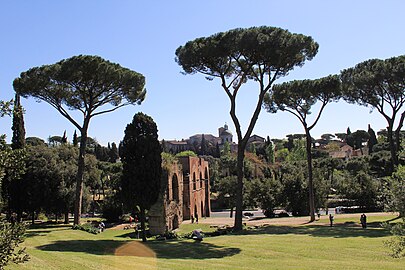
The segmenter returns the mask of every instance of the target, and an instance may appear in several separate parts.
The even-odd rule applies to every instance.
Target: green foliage
[[[307,156],[306,149],[306,144],[305,140],[301,140],[296,140],[293,147],[289,152],[285,159],[286,161],[290,162],[295,161],[306,160]]]
[[[369,139],[367,145],[369,150],[369,154],[370,154],[374,151],[373,150],[374,145],[378,144],[378,141],[376,135],[374,131],[371,127],[370,124],[368,128]]]
[[[101,209],[103,218],[105,218],[107,222],[116,222],[120,220],[120,217],[123,213],[122,205],[120,200],[114,196],[110,196],[105,199],[104,200],[101,206]]]
[[[223,149],[221,153],[221,156],[225,156],[230,155],[230,145],[228,141],[226,141],[223,146]]]
[[[21,107],[20,98],[16,93],[15,100],[13,111],[13,121],[12,128],[13,134],[12,139],[12,143],[11,145],[12,149],[20,149],[24,148],[25,144],[25,131],[23,115],[24,111],[22,105]]]
[[[44,140],[40,138],[36,137],[27,137],[26,140],[26,145],[35,146],[44,146],[46,145]]]
[[[109,152],[109,161],[112,163],[116,163],[119,158],[118,150],[116,145],[114,141],[111,145],[111,148]]]
[[[158,140],[157,127],[152,118],[142,113],[137,113],[134,117],[132,122],[128,124],[125,130],[125,135],[122,144],[122,154],[121,158],[123,166],[123,175],[121,179],[121,185],[124,202],[130,209],[134,209],[136,205],[140,205],[141,223],[143,233],[142,238],[146,242],[145,227],[145,210],[148,210],[157,200],[160,193],[162,169],[162,159],[161,155],[162,151],[160,144]]]
[[[230,100],[230,114],[236,130],[238,141],[238,160],[237,164],[239,188],[236,199],[235,230],[242,230],[243,184],[243,172],[244,152],[261,110],[262,105],[265,94],[270,90],[272,85],[275,80],[285,75],[296,66],[302,66],[306,60],[311,60],[316,54],[318,50],[318,44],[310,37],[300,34],[294,34],[280,28],[261,26],[263,27],[239,28],[190,41],[176,49],[176,61],[183,69],[185,73],[193,74],[198,72],[205,75],[208,80],[219,78],[223,89]],[[236,104],[237,95],[242,85],[250,80],[256,81],[259,88],[258,99],[247,128],[243,136],[240,122],[237,115]]]
[[[308,191],[307,182],[305,177],[303,164],[299,163],[286,163],[281,166],[278,177],[279,181],[282,183],[281,198],[282,205],[284,205],[286,210],[291,212],[295,216],[308,215],[309,211],[308,196]]]
[[[378,150],[380,151],[375,151],[369,155],[369,163],[371,172],[375,175],[379,177],[383,177],[392,175],[393,172],[391,164],[391,155],[389,151],[383,150]],[[374,147],[374,149],[379,149],[376,147]]]
[[[280,192],[278,197],[279,199],[278,205],[283,206],[286,210],[291,212],[295,216],[309,215],[309,201],[307,176],[306,163],[302,161],[298,162],[284,162],[279,168],[276,174],[276,180],[280,182]],[[325,200],[328,194],[330,185],[325,181],[323,172],[319,168],[315,168],[313,173],[314,189],[314,204],[315,208],[320,208],[325,206]]]
[[[26,229],[25,225],[22,223],[16,223],[12,224],[8,222],[1,218],[0,221],[0,269],[2,270],[11,262],[16,263],[16,264],[25,262],[29,260],[29,256],[25,253],[25,248],[19,248],[19,246],[24,240],[24,236]]]
[[[370,134],[364,130],[358,130],[354,132],[348,135],[347,135],[346,139],[347,143],[355,149],[361,149],[362,152],[363,144],[363,143],[368,142],[370,138]]]
[[[266,159],[270,164],[271,162],[271,164],[275,162],[275,153],[273,144],[270,141],[270,144],[266,146],[265,151],[266,155]]]
[[[84,223],[86,224],[76,225],[72,226],[72,229],[75,230],[80,230],[85,231],[89,233],[96,234],[100,233],[100,229],[96,227],[91,223]]]
[[[403,221],[393,225],[387,225],[389,224],[384,225],[389,228],[392,235],[394,236],[390,239],[383,242],[391,251],[391,256],[395,258],[398,258],[405,257],[405,220],[403,220]]]
[[[280,198],[279,198],[281,190],[281,184],[278,180],[270,178],[256,178],[246,182],[246,189],[248,205],[258,207],[266,213],[272,213],[275,208],[279,206]]]
[[[7,101],[0,100],[0,118],[6,116],[11,116],[12,111],[11,107],[12,107],[14,102],[13,100]]]
[[[6,144],[5,139],[5,135],[0,135],[0,185],[1,191],[0,206],[4,206],[1,204],[10,202],[11,196],[11,192],[10,187],[13,183],[17,185],[25,171],[25,163],[26,149],[18,149],[12,150],[11,147]],[[7,208],[9,209],[10,205],[6,204]],[[21,200],[24,198],[20,198]]]
[[[206,38],[199,38],[188,42],[176,50],[176,62],[183,67],[184,71],[192,74],[198,72],[211,76],[230,75],[238,74],[242,71],[251,73],[252,78],[256,77],[254,72],[260,72],[255,68],[261,66],[264,73],[267,74],[274,70],[279,70],[278,76],[286,75],[295,66],[302,66],[306,60],[311,60],[317,52],[318,48],[318,44],[314,42],[312,38],[299,34],[293,34],[283,29],[272,27],[263,26],[261,27],[253,27],[245,29],[240,28],[221,33],[218,33]]]
[[[400,141],[399,135],[403,124],[403,119],[399,121],[396,130],[394,126],[396,117],[400,115],[404,116],[405,92],[404,80],[405,74],[405,55],[382,60],[378,59],[372,59],[359,63],[355,67],[343,70],[340,75],[342,82],[344,93],[344,99],[348,102],[370,107],[377,110],[387,121],[388,126],[387,131],[387,138],[390,143],[391,157],[393,165],[398,165],[398,156]]]
[[[341,96],[339,76],[333,75],[335,76],[330,75],[330,76],[315,80],[297,80],[276,85],[273,86],[273,93],[266,96],[265,105],[269,112],[274,112],[278,110],[287,111],[293,114],[302,121],[306,122],[306,116],[310,114],[311,107],[318,101],[322,104],[321,108],[322,108],[328,103],[338,100]],[[317,117],[314,122],[313,127],[317,121]],[[318,116],[322,111],[321,109]],[[308,128],[311,129],[310,125]]]
[[[105,104],[110,104],[115,107],[120,105],[124,97],[130,103],[139,103],[145,98],[145,92],[144,88],[145,80],[141,74],[122,67],[118,64],[112,63],[97,56],[79,55],[63,60],[51,65],[47,65],[32,68],[25,72],[21,73],[20,77],[15,79],[13,84],[14,88],[18,94],[24,97],[31,96],[39,100],[45,101],[53,106],[66,117],[68,113],[61,107],[65,105],[72,109],[80,109],[87,112],[92,116],[102,113],[94,110]],[[91,90],[87,89],[91,85]],[[80,131],[81,126],[77,127]],[[91,108],[87,106],[91,104]]]
[[[176,158],[185,157],[197,157],[197,154],[194,152],[190,150],[188,150],[180,152],[175,155]]]
[[[284,149],[281,149],[277,151],[276,151],[275,155],[275,159],[277,162],[281,162],[286,161],[289,154],[289,152],[287,148],[282,148]]]
[[[101,205],[101,211],[104,218],[109,222],[114,222],[118,221],[120,216],[123,212],[122,205],[122,199],[119,192],[120,188],[120,184],[122,175],[122,163],[98,162],[98,167],[101,172],[99,186],[96,186],[96,189],[101,190],[102,194],[104,195],[104,199]]]
[[[399,212],[402,217],[405,217],[405,203],[404,205],[405,199],[405,165],[399,165],[396,170],[391,177],[387,177],[387,185],[386,189],[387,195],[387,210]]]
[[[55,214],[72,212],[73,206],[73,202],[75,191],[75,182],[77,170],[77,161],[78,149],[67,144],[56,147],[38,146],[28,146],[26,157],[26,169],[22,178],[17,181],[11,182],[9,186],[10,202],[10,208],[18,213],[25,211],[34,216],[34,212],[44,211],[48,213],[55,213]],[[86,185],[93,186],[95,182],[99,177],[99,172],[96,165],[94,156],[87,156],[85,162],[85,172],[84,176]],[[83,201],[86,205],[87,198]]]
[[[223,203],[225,207],[229,208],[233,208],[236,206],[235,203],[235,199],[237,195],[238,190],[237,189],[237,176],[233,175],[229,176],[223,177],[218,180],[216,184],[216,189],[218,192],[218,200]],[[247,200],[247,196],[246,189],[244,189],[243,195],[244,205],[246,206],[250,204]],[[246,183],[246,179],[244,179],[245,184]]]
[[[335,221],[339,225],[332,229],[327,226],[319,226],[312,224],[303,224],[308,218],[296,219],[292,218],[287,222],[297,222],[289,225],[270,225],[244,231],[239,234],[230,234],[213,238],[207,236],[201,244],[192,242],[188,240],[157,241],[153,240],[147,245],[151,255],[160,254],[156,257],[134,256],[117,256],[116,252],[122,246],[139,255],[139,243],[129,238],[129,230],[106,230],[103,234],[95,235],[72,230],[57,226],[41,226],[27,230],[31,237],[26,239],[24,245],[30,253],[31,260],[24,265],[8,265],[7,270],[32,269],[105,269],[107,265],[117,269],[128,269],[131,265],[136,266],[140,269],[157,268],[162,269],[185,270],[192,268],[209,270],[216,269],[221,265],[221,270],[233,270],[243,268],[248,268],[252,270],[270,269],[285,269],[287,264],[292,269],[345,269],[349,270],[360,269],[374,270],[403,269],[404,259],[393,259],[385,254],[387,250],[380,243],[388,238],[386,229],[376,226],[366,230],[362,230],[350,224],[358,223],[359,215],[354,215],[349,218],[343,219],[336,215]],[[215,229],[209,228],[209,224],[183,224],[180,228],[184,234],[195,229],[201,229],[207,235]],[[368,216],[368,220],[374,224],[394,218],[393,214],[382,216]],[[317,224],[328,224],[323,215]],[[212,218],[212,224],[218,224],[218,219]],[[269,256],[269,252],[277,253],[277,256]],[[183,230],[183,225],[188,226]]]
[[[75,129],[73,136],[73,141],[72,139],[73,146],[77,147],[78,145],[78,137]]]
[[[381,205],[380,197],[382,196],[381,187],[382,189],[382,183],[371,175],[369,169],[369,165],[366,159],[360,158],[355,158],[348,161],[345,166],[345,170],[335,175],[335,188],[337,189],[337,193],[345,198],[353,201],[353,205],[360,206],[363,210],[374,211],[380,209]]]
[[[63,60],[51,65],[47,65],[32,68],[25,72],[22,72],[19,77],[14,80],[13,85],[17,94],[23,97],[27,97],[31,96],[40,101],[45,101],[55,108],[58,112],[72,123],[81,132],[80,147],[80,153],[78,156],[78,168],[76,180],[75,209],[75,213],[74,224],[80,224],[80,219],[82,208],[83,187],[87,134],[91,118],[98,115],[114,111],[119,108],[131,104],[139,104],[144,100],[146,93],[144,88],[145,82],[144,76],[134,71],[128,69],[97,56],[79,55]],[[82,113],[83,119],[82,123],[74,119],[68,110],[78,110]],[[104,111],[101,107],[105,107]]]

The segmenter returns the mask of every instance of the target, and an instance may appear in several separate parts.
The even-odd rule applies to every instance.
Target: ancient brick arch
[[[176,163],[171,165],[171,169],[163,174],[161,194],[157,203],[153,205],[149,212],[149,225],[151,234],[162,234],[168,231],[175,229],[185,220],[189,220],[197,213],[199,218],[210,216],[210,195],[209,166],[208,161],[198,157],[183,157],[179,159],[180,166]]]
[[[176,173],[173,173],[172,180],[172,185],[171,183],[172,189],[172,200],[177,201],[178,203],[179,199],[179,184],[178,177]]]

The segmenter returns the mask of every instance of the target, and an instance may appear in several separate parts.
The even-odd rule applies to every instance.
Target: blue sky
[[[152,116],[158,125],[160,138],[168,140],[185,138],[198,133],[211,133],[216,135],[218,127],[227,122],[233,131],[233,125],[229,115],[229,102],[218,81],[207,81],[203,75],[181,75],[181,69],[174,60],[176,48],[190,40],[235,28],[266,25],[280,27],[293,32],[312,36],[321,45],[317,56],[301,68],[297,68],[279,82],[295,79],[313,79],[337,73],[362,61],[372,58],[386,58],[405,54],[404,15],[405,1],[397,0],[386,1],[356,0],[323,1],[223,0],[190,1],[185,0],[125,1],[88,0],[84,1],[59,1],[47,0],[25,1],[0,1],[0,100],[8,100],[14,97],[12,82],[22,72],[32,67],[54,63],[62,59],[81,54],[97,55],[143,74],[146,78],[147,97],[142,105],[122,108],[117,111],[94,118],[90,124],[89,135],[96,138],[103,145],[113,141],[118,142],[123,138],[124,130],[136,112],[141,111]],[[351,130],[366,129],[369,122],[376,131],[386,126],[385,120],[376,112],[371,113],[369,108],[340,102],[329,105],[312,133],[315,138],[324,133],[344,132],[349,125]],[[27,136],[36,136],[45,139],[52,135],[62,135],[65,129],[70,139],[74,131],[74,126],[47,103],[38,103],[31,98],[21,100],[26,111],[25,122]],[[269,114],[263,110],[254,131],[258,135],[282,138],[287,134],[304,132],[297,119],[286,113]],[[247,84],[241,90],[238,105],[238,111],[243,127],[247,127],[258,94],[254,84]],[[6,133],[11,138],[11,118],[0,119],[0,133]]]

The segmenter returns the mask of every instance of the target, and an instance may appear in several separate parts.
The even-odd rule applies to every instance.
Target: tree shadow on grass
[[[127,243],[128,241],[104,240],[59,240],[49,244],[38,246],[37,249],[45,251],[68,252],[82,252],[97,255],[113,255],[116,248],[120,247],[122,245]]]
[[[231,248],[202,242],[200,243],[183,240],[177,241],[150,241],[144,244],[154,252],[158,258],[177,259],[198,259],[221,258],[236,255],[242,251],[238,248]],[[45,251],[66,252],[82,252],[97,255],[114,255],[116,249],[124,245],[132,242],[137,245],[132,246],[135,250],[142,243],[138,241],[94,240],[60,240],[49,244],[37,247],[37,249]]]
[[[31,229],[37,229],[54,228],[71,228],[72,226],[72,224],[55,223],[53,222],[43,222],[41,223],[29,224],[28,228]]]
[[[216,245],[211,243],[201,242],[197,242],[186,240],[179,241],[167,241],[163,242],[159,241],[155,241],[147,242],[147,246],[153,250],[158,258],[175,259],[203,259],[222,258],[226,257],[233,256],[240,253],[242,249],[223,246]]]
[[[25,233],[25,237],[27,238],[39,236],[44,236],[51,232],[51,230],[30,230]]]
[[[121,238],[126,238],[137,239],[138,237],[138,233],[137,233],[133,231],[131,233],[131,231],[124,234],[115,236]],[[139,233],[139,236],[141,236],[141,233]]]
[[[40,226],[36,224],[34,225],[36,226],[30,225],[28,228],[25,234],[25,237],[29,238],[31,237],[40,236],[44,236],[51,232],[56,231],[71,230],[72,226],[70,225],[44,225]]]
[[[328,225],[316,225],[294,226],[289,226],[269,225],[243,231],[235,234],[247,235],[252,234],[252,235],[261,234],[273,234],[277,235],[284,234],[291,234],[310,235],[316,237],[348,238],[351,237],[373,237],[371,238],[389,236],[390,232],[386,229],[381,227],[381,223],[377,222],[369,223],[367,229],[363,229],[357,224],[353,222],[347,222],[342,224],[335,224],[332,228]]]

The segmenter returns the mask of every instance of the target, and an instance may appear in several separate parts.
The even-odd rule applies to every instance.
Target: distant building
[[[227,142],[231,144],[233,141],[233,136],[231,132],[228,128],[228,125],[226,124],[225,123],[224,127],[220,127],[218,130],[219,137],[222,145],[226,142]]]
[[[203,135],[204,135],[204,139],[208,142],[209,142],[214,145],[219,144],[221,144],[221,138],[215,136],[211,134],[197,134],[192,136],[186,141],[190,144],[201,143]]]
[[[358,157],[362,156],[367,155],[369,154],[368,147],[363,147],[362,149],[358,149],[354,150],[353,147],[350,146],[346,144],[345,144],[337,151],[333,151],[329,153],[329,156],[333,158],[344,159],[342,160],[347,160],[353,157]]]
[[[258,147],[262,146],[265,142],[265,138],[262,137],[257,135],[252,135],[248,140],[247,145],[248,149],[251,144],[252,144],[256,146],[257,147]]]
[[[176,229],[183,221],[198,217],[209,217],[211,209],[210,202],[210,188],[209,163],[202,158],[194,157],[180,157],[179,164],[175,163],[170,165],[170,170],[165,172],[162,185],[161,193],[157,202],[153,205],[149,211],[149,227],[152,235],[161,234]]]
[[[189,150],[189,149],[188,145],[186,141],[181,141],[171,140],[169,141],[165,141],[166,146],[167,150],[168,151],[172,153],[178,153],[184,151]]]
[[[228,129],[228,125],[226,124],[218,129],[218,137],[211,134],[196,134],[192,136],[187,139],[184,139],[180,141],[175,140],[171,140],[165,141],[166,152],[167,151],[174,154],[184,151],[189,150],[195,150],[195,145],[199,146],[201,143],[203,136],[204,136],[205,141],[214,147],[218,144],[221,149],[226,141],[229,143],[232,151],[236,151],[237,145],[233,141],[233,137],[232,132]]]

